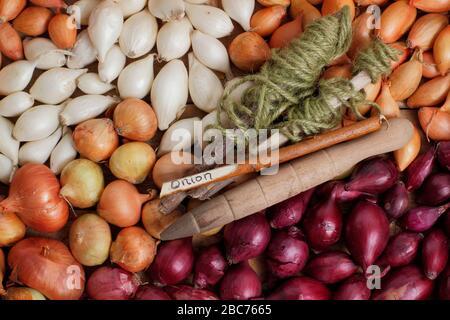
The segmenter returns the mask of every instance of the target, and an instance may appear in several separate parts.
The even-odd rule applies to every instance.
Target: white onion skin
[[[188,98],[188,73],[184,64],[181,60],[175,59],[165,65],[157,75],[154,81],[151,92],[151,102],[158,119],[158,126],[160,130],[166,130],[169,126],[177,117],[186,105]]]
[[[67,60],[65,55],[62,50],[59,50],[56,46],[50,39],[38,37],[39,38],[28,38],[23,41],[24,52],[26,60],[32,61],[36,59],[36,69],[47,70],[54,68],[61,67],[65,65]]]
[[[122,10],[124,17],[126,18],[143,10],[147,4],[147,0],[113,0],[117,3],[118,3]]]
[[[0,71],[0,95],[5,96],[15,92],[22,91],[27,87],[31,80],[36,66],[35,62],[31,62],[24,60],[20,60],[12,63],[4,67]]]
[[[101,95],[84,95],[75,98],[68,102],[63,110],[60,115],[60,119],[61,123],[65,126],[75,125],[87,120],[92,119],[100,115],[105,112],[108,108],[112,106],[119,101],[116,97],[107,96]]]
[[[157,46],[158,54],[159,58],[165,61],[169,61],[175,59],[181,58],[188,52],[191,45],[191,32],[194,30],[189,20],[185,16],[183,19],[171,21],[164,24],[158,33],[157,40]]]
[[[19,141],[24,142],[35,141],[47,138],[53,133],[54,133],[59,126],[59,115],[62,110],[63,106],[45,105],[42,105],[31,108],[20,116],[15,125],[13,131],[13,136]]]
[[[99,4],[101,0],[80,0],[75,2],[72,6],[68,7],[68,13],[70,14],[74,14],[77,21],[77,23],[79,23],[82,25],[88,25],[89,21],[89,17],[94,8]]]
[[[2,137],[0,140],[0,152],[12,161],[13,165],[18,165],[18,155],[20,142],[13,138],[12,133],[14,126],[12,122],[7,119],[0,116],[0,137]]]
[[[250,20],[253,14],[255,6],[255,0],[242,0],[238,1],[232,0],[222,0],[222,5],[226,13],[234,20],[240,24],[245,31],[249,31],[251,27],[250,26]]]
[[[27,163],[33,163],[44,164],[49,158],[53,150],[62,136],[62,128],[58,128],[55,132],[48,137],[41,140],[34,141],[25,143],[19,150],[19,164],[23,165]]]
[[[109,83],[103,82],[100,78],[98,74],[94,73],[86,73],[77,79],[77,87],[84,93],[88,95],[101,95],[106,93],[110,91],[116,87]]]
[[[60,174],[64,167],[70,162],[76,158],[77,154],[72,136],[72,132],[69,128],[65,128],[64,134],[62,138],[53,150],[50,157],[50,168],[56,175]]]
[[[170,126],[168,130],[164,134],[159,145],[157,154],[159,158],[160,157],[170,152],[182,151],[184,150],[188,151],[194,142],[194,128],[195,122],[200,123],[201,119],[197,117],[193,118],[183,119],[176,122]]]
[[[19,91],[11,94],[3,98],[0,102],[0,115],[6,117],[15,117],[20,116],[24,112],[33,106],[34,102],[34,98],[27,93],[23,91]]]
[[[156,17],[164,21],[169,21],[182,19],[185,15],[185,3],[181,0],[148,0],[148,7],[151,13]]]
[[[153,67],[155,54],[151,54],[150,55],[142,59],[136,61],[126,66],[122,71],[119,77],[118,82],[118,89],[121,99],[133,98],[142,99],[149,94],[152,87],[154,76],[154,72]]]
[[[133,59],[140,58],[151,51],[155,44],[158,31],[158,25],[155,17],[147,10],[144,10],[133,15],[125,21],[121,33],[119,40],[119,44],[122,51],[126,56]]]
[[[198,5],[194,4],[186,3],[186,13],[188,16],[195,29],[208,34],[216,38],[220,38],[225,37],[231,34],[234,29],[233,23],[228,15],[222,10],[218,8],[206,5]]]
[[[116,42],[119,38],[123,25],[124,20],[122,10],[119,5],[111,0],[104,0],[97,6],[93,10],[89,18],[88,33],[94,47],[96,48],[99,62],[104,62],[106,55],[109,50]]]
[[[0,182],[4,184],[8,185],[10,181],[11,175],[13,171],[13,166],[12,162],[9,158],[4,155],[0,153]]]
[[[110,83],[119,77],[120,74],[124,68],[126,63],[126,57],[124,53],[123,53],[118,45],[114,45],[108,52],[105,57],[104,62],[99,62],[98,67],[99,77],[103,82]]]
[[[97,52],[92,43],[89,37],[87,30],[83,30],[78,36],[75,45],[71,51],[72,55],[68,57],[67,62],[67,67],[71,69],[79,69],[84,68],[89,65],[96,61]]]

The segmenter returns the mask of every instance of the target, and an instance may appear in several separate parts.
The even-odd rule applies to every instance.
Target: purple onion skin
[[[450,214],[448,211],[445,215],[444,222],[444,227],[448,237],[450,237]]]
[[[450,141],[442,141],[444,142],[440,142],[438,148],[438,158],[440,165],[450,171]]]
[[[247,261],[246,261],[230,267],[223,278],[220,287],[220,297],[224,300],[247,300],[260,297],[262,292],[262,284],[256,272],[248,265]]]
[[[424,153],[418,156],[411,164],[408,168],[406,172],[407,179],[406,180],[406,187],[408,191],[413,191],[418,189],[422,185],[425,180],[431,173],[434,167],[436,150],[433,146]]]
[[[264,213],[260,212],[239,220],[238,220],[227,225],[224,230],[224,238],[228,261],[233,264],[257,257],[264,252],[270,240],[271,233],[270,226],[266,219]]]
[[[393,219],[397,219],[401,217],[408,209],[409,205],[409,200],[408,193],[405,186],[403,182],[398,182],[385,193],[382,198],[382,207],[388,216]]]
[[[368,201],[360,201],[353,209],[348,218],[345,230],[345,241],[353,259],[365,270],[376,261],[385,249],[389,239],[389,222],[383,210],[375,204]]]
[[[338,203],[343,203],[353,201],[359,198],[365,194],[357,191],[349,191],[345,190],[345,183],[342,181],[331,181],[326,183],[317,191],[320,196],[328,196],[333,193],[334,193],[335,198]]]
[[[334,293],[333,298],[335,300],[369,300],[371,295],[371,291],[367,285],[367,279],[361,274],[355,274],[343,282]]]
[[[425,277],[421,271],[417,266],[411,265],[397,269],[386,277],[382,279],[381,286],[382,290],[377,290],[373,293],[372,298],[374,300],[425,300],[431,297],[433,289],[433,281]]]
[[[351,259],[350,256],[345,253],[336,251],[332,251],[330,252],[322,253],[311,259],[306,267],[305,272],[312,277],[326,284],[333,284],[343,280],[351,276],[357,271],[358,267]]]
[[[280,229],[292,226],[298,223],[302,218],[310,201],[315,189],[313,188],[311,189],[278,204],[277,204],[271,208],[269,214],[269,218],[270,226],[275,229]]]
[[[414,208],[410,210],[402,217],[401,222],[402,225],[405,229],[416,232],[424,232],[432,228],[441,215],[450,207],[450,203],[439,207],[429,207],[423,206]]]
[[[295,226],[288,229],[276,232],[273,236],[266,251],[266,259],[268,270],[274,275],[279,278],[284,278],[295,275],[303,269],[309,257],[309,249],[307,243],[301,240],[301,233]]]
[[[183,238],[185,239],[174,240],[166,242],[158,248],[158,252],[148,271],[151,279],[158,285],[175,285],[187,278],[190,274],[193,268],[194,256],[191,238]]]
[[[380,157],[376,157],[362,163],[353,173],[351,179],[345,186],[345,190],[350,191],[356,191],[371,194],[379,194],[384,192],[393,186],[398,179],[399,175],[398,171],[394,163],[389,159]]]
[[[212,286],[216,285],[221,279],[225,273],[227,266],[226,260],[218,246],[214,245],[201,250],[197,258],[195,263],[194,274],[194,283],[197,288],[203,289]]]
[[[450,300],[450,265],[449,263],[441,276],[438,295],[439,295],[439,299],[444,300]]]
[[[150,285],[140,286],[136,293],[134,300],[172,300],[169,295],[160,288],[157,287],[152,285]]]
[[[450,173],[436,173],[428,177],[417,194],[416,202],[425,205],[432,206],[436,206],[446,202],[450,199]]]
[[[342,214],[333,194],[325,200],[318,203],[309,210],[303,222],[303,228],[308,244],[315,250],[322,251],[330,247],[340,240],[343,222],[342,219]]]
[[[290,279],[285,282],[266,297],[266,300],[329,300],[331,297],[331,291],[321,282],[311,278],[301,276],[303,277],[295,277]]]
[[[137,278],[131,273],[120,268],[104,267],[99,267],[90,277],[87,283],[86,291],[89,297],[94,300],[129,300],[133,298],[139,286]]]
[[[421,234],[410,232],[401,232],[391,238],[385,250],[381,259],[383,261],[391,267],[397,267],[409,265],[416,257],[418,252],[420,243],[423,238]]]
[[[445,268],[447,264],[448,260],[449,243],[447,237],[444,232],[440,229],[433,229],[430,233],[426,235],[423,241],[422,250],[422,263],[425,275],[431,280],[435,280],[439,275]]]
[[[210,291],[202,289],[197,289],[187,285],[180,285],[176,286],[169,286],[165,288],[169,295],[175,300],[198,300],[196,301],[203,300],[219,300],[216,294]]]

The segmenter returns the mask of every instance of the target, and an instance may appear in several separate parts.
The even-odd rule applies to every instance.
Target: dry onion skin
[[[111,262],[116,264],[130,272],[140,272],[145,270],[150,266],[154,259],[156,254],[156,249],[157,243],[145,230],[139,227],[129,227],[121,230],[117,236],[116,240],[112,244],[110,252]]]
[[[415,160],[419,153],[421,148],[421,137],[418,129],[414,125],[414,131],[413,136],[409,142],[405,146],[398,150],[394,151],[394,157],[398,167],[400,171],[403,171]]]
[[[72,161],[64,167],[63,171],[62,171],[60,180],[62,187],[60,194],[75,207],[83,209],[89,208],[95,206],[99,200],[104,188],[104,181],[103,172],[100,166],[95,162],[85,159],[78,159]]]
[[[45,296],[43,295],[38,291],[34,289],[25,287],[11,287],[6,290],[5,296],[4,294],[3,299],[6,300],[28,301],[34,300],[46,300]]]
[[[158,188],[162,187],[163,183],[184,177],[188,175],[194,167],[193,160],[193,155],[187,152],[180,151],[178,152],[174,152],[168,153],[158,159],[153,169],[152,176],[154,182]]]
[[[147,178],[156,162],[156,154],[151,146],[142,142],[131,142],[123,145],[116,149],[112,155],[109,162],[109,167],[111,171],[117,178],[122,179],[134,184],[140,184]]]
[[[159,207],[161,200],[159,199],[155,199],[145,204],[142,210],[142,222],[144,226],[146,231],[153,237],[159,240],[162,232],[170,225],[183,215],[183,211],[179,208],[176,209],[169,214],[164,214],[160,212]]]
[[[10,246],[17,242],[25,237],[26,227],[23,222],[19,219],[15,213],[9,212],[4,212],[0,211],[0,247],[5,247]]]
[[[112,241],[110,228],[107,222],[97,214],[87,213],[77,218],[71,226],[69,233],[69,239],[70,249],[75,259],[84,266],[98,266],[103,264],[108,259],[111,243]]]
[[[255,72],[270,58],[271,54],[270,48],[262,37],[257,32],[244,32],[235,37],[229,47],[229,56],[234,65],[240,69],[247,72]]]

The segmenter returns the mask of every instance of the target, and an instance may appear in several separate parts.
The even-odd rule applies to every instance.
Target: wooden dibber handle
[[[390,120],[389,124],[383,124],[382,128],[378,131],[352,141],[343,143],[314,153],[299,159],[290,162],[280,167],[279,172],[275,175],[260,176],[220,195],[206,202],[182,216],[164,231],[161,236],[161,240],[169,240],[187,237],[219,227],[267,208],[332,179],[349,170],[359,162],[372,156],[390,152],[400,149],[411,139],[413,132],[413,126],[409,120],[400,118]]]

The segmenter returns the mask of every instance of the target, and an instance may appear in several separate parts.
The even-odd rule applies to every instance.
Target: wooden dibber
[[[161,236],[161,240],[169,240],[187,237],[219,227],[267,208],[309,189],[332,179],[349,170],[359,162],[372,156],[394,151],[401,148],[411,139],[413,132],[413,126],[409,120],[399,118],[390,120],[389,124],[383,124],[382,128],[378,131],[352,141],[343,143],[290,162],[280,167],[279,171],[276,175],[266,176],[260,176],[220,195],[206,202],[185,214],[163,232]]]
[[[281,164],[343,142],[353,140],[380,129],[382,120],[378,117],[371,118],[357,122],[349,126],[330,131],[288,146],[279,149],[277,156],[271,159],[271,155],[267,155],[267,159],[263,158],[255,163],[248,163],[222,166],[208,171],[164,183],[161,190],[160,197],[161,198],[173,195],[179,192],[184,192],[215,183],[228,180],[246,174],[254,172],[258,172],[275,164]],[[205,179],[206,174],[211,178]],[[189,181],[185,184],[183,181]]]

